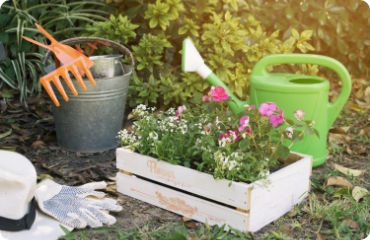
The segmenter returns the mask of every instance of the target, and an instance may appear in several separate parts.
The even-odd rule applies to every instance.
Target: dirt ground
[[[45,96],[39,96],[29,100],[30,106],[27,112],[19,102],[0,102],[0,149],[6,149],[19,152],[29,158],[36,168],[40,178],[52,177],[57,183],[76,186],[93,181],[106,181],[110,184],[105,191],[109,197],[117,199],[123,207],[123,211],[113,214],[118,221],[113,227],[123,230],[145,227],[149,221],[155,226],[159,226],[183,222],[182,217],[178,215],[116,192],[115,187],[115,175],[117,171],[115,164],[115,149],[95,154],[86,154],[66,151],[57,144],[54,124],[49,101],[45,101]],[[364,110],[359,118],[358,112],[346,113],[344,118],[338,120],[339,126],[351,126],[354,130],[351,134],[343,133],[344,129],[334,128],[333,135],[329,135],[329,141],[333,140],[334,144],[328,144],[329,156],[327,162],[321,166],[313,169],[313,178],[324,175],[333,166],[333,162],[357,169],[365,169],[370,167],[370,162],[367,157],[370,152],[368,148],[368,138],[363,138],[360,142],[356,137],[361,129],[370,138],[368,123],[369,110]],[[253,239],[261,239],[266,235],[282,229],[288,234],[293,234],[294,239],[304,238],[308,235],[315,236],[318,226],[312,225],[308,221],[306,225],[304,219],[299,219],[300,223],[304,226],[302,230],[292,232],[284,227],[291,225],[293,220],[285,217],[279,219],[253,234]],[[109,239],[106,235],[111,233],[98,233],[88,230],[88,239]],[[185,225],[190,229],[196,229],[204,224],[193,221],[187,221]],[[369,174],[358,180],[363,183],[362,186],[369,189],[370,183]],[[130,126],[129,122],[125,121],[125,127]]]

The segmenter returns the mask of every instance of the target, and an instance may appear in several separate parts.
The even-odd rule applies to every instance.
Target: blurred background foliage
[[[43,57],[43,50],[29,44],[20,38],[22,34],[42,40],[33,26],[35,21],[48,29],[59,40],[74,36],[93,36],[107,38],[125,45],[131,50],[135,58],[136,68],[131,79],[128,101],[130,108],[141,103],[158,107],[178,105],[186,101],[199,101],[201,95],[209,88],[209,84],[194,73],[181,73],[181,43],[186,36],[191,38],[208,66],[224,81],[237,96],[247,99],[249,91],[249,75],[255,63],[264,56],[276,53],[309,53],[325,55],[337,59],[345,65],[352,75],[357,76],[368,77],[370,64],[370,10],[366,3],[360,0],[196,0],[136,0],[64,1],[60,0],[48,1],[35,0],[31,1],[13,1],[0,8],[0,40],[6,44],[9,59],[1,65],[0,78],[1,90],[5,87],[19,90],[25,96],[39,91],[38,76],[42,70],[39,60]],[[315,76],[321,68],[309,65],[293,66],[294,72]],[[20,73],[16,74],[18,68],[16,62],[21,66]],[[3,14],[11,16],[3,19]]]

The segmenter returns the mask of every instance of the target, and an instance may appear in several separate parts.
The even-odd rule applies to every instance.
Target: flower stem
[[[272,158],[275,154],[277,150],[281,143],[279,140],[275,148],[271,154],[270,157],[271,160]]]
[[[295,143],[293,140],[292,143],[288,146],[289,150]],[[304,129],[298,137],[298,138],[302,138],[301,137],[304,133],[305,130]]]

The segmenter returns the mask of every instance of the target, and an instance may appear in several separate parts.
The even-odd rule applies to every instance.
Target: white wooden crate
[[[310,178],[312,167],[312,157],[298,153],[292,153],[289,158],[293,163],[269,175],[268,180],[260,180],[249,184],[234,182],[229,186],[230,180],[215,180],[212,175],[178,165],[173,165],[164,161],[158,161],[152,157],[142,155],[123,148],[117,148],[116,152],[117,166],[119,170],[117,174],[117,190],[121,193],[181,215],[202,222],[207,222],[211,225],[226,225],[245,232],[255,232],[290,211],[294,205],[300,202],[307,196],[310,186]]]

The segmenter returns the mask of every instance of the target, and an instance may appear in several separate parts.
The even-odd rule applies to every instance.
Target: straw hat
[[[47,216],[37,209],[35,201],[35,195],[37,180],[37,175],[34,167],[30,161],[22,155],[13,152],[0,150],[0,240],[4,239],[11,240],[21,240],[25,239],[30,240],[38,240],[45,239],[49,240],[56,239],[64,234],[59,225],[64,226],[71,231],[73,229],[64,225],[55,219]]]

